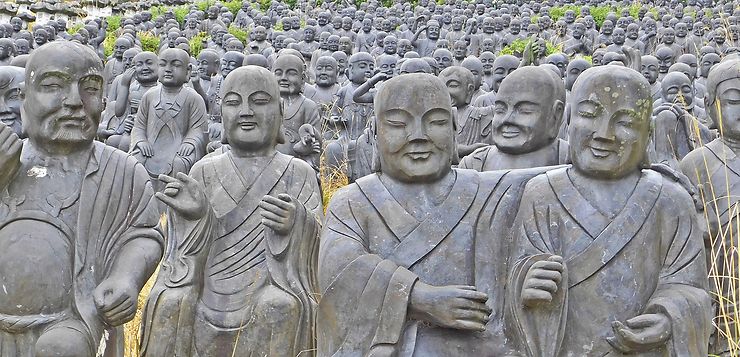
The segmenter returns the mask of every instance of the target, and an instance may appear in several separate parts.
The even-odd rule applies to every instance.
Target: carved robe
[[[171,104],[166,103],[161,85],[146,92],[141,100],[131,135],[131,154],[140,161],[153,177],[163,174],[171,175],[177,172],[183,172],[187,173],[194,163],[203,156],[206,137],[206,116],[205,105],[202,99],[192,88],[182,87]],[[154,155],[147,158],[142,155],[137,145],[145,140],[153,147]],[[195,148],[189,156],[179,156],[177,153],[183,143],[189,143]]]
[[[277,150],[285,154],[301,158],[301,156],[295,152],[294,147],[301,139],[298,130],[304,124],[308,124],[312,125],[318,134],[321,127],[320,123],[319,108],[315,102],[301,95],[295,101],[283,100],[284,106],[283,121],[282,128],[285,140],[284,144],[278,144]]]
[[[314,171],[303,161],[277,152],[255,177],[246,177],[238,167],[230,152],[208,155],[196,164],[190,174],[195,179],[204,184],[211,211],[199,221],[188,221],[170,211],[170,238],[161,270],[146,307],[144,338],[142,342],[142,356],[214,356],[296,356],[299,352],[314,349],[313,328],[317,293],[316,260],[318,252],[318,231],[322,217],[321,195]],[[289,194],[297,204],[295,223],[290,233],[283,238],[261,223],[259,203],[264,195],[276,196],[281,193]]]
[[[481,143],[492,144],[492,139],[491,135],[493,114],[490,109],[482,107],[477,107],[470,105],[466,105],[462,111],[455,107],[454,112],[457,124],[457,145],[471,145],[477,143]]]
[[[81,173],[81,184],[71,197],[57,197],[53,192],[46,200],[47,205],[40,207],[32,203],[23,192],[15,192],[15,186],[29,187],[29,181],[39,181],[51,178],[40,175],[27,175],[30,169],[40,173],[49,164],[29,151],[30,143],[25,142],[21,162],[21,172],[11,184],[0,190],[0,278],[4,291],[0,304],[0,355],[11,357],[33,357],[36,341],[43,332],[52,329],[74,329],[88,338],[89,357],[94,356],[105,333],[107,337],[106,357],[122,357],[123,328],[111,328],[104,323],[93,300],[93,291],[109,275],[118,255],[127,244],[140,239],[152,239],[162,244],[163,239],[158,227],[159,215],[153,202],[153,192],[147,173],[137,161],[120,151],[99,142],[93,143],[88,164]],[[35,285],[34,296],[27,296],[29,281]]]
[[[732,269],[732,263],[737,267],[738,253],[730,247],[738,246],[738,224],[740,217],[737,206],[740,201],[740,159],[721,139],[717,139],[691,152],[682,160],[680,165],[683,172],[697,189],[703,199],[704,212],[699,213],[705,233],[705,246],[708,262],[715,264],[717,269],[710,272],[710,282],[712,290],[725,298],[722,305],[715,299],[715,315],[720,316],[715,322],[719,326],[710,343],[710,353],[722,356],[731,352],[727,337],[722,335],[729,332],[732,340],[736,340],[737,322],[732,321],[738,307],[734,304],[740,297],[733,287],[737,284],[732,280],[738,276],[737,269]]]
[[[614,335],[611,325],[613,321],[624,321],[645,313],[661,313],[671,320],[671,338],[663,348],[638,354],[642,356],[706,356],[711,320],[710,298],[707,292],[707,273],[700,228],[697,223],[693,201],[681,186],[651,170],[644,170],[636,186],[621,211],[613,218],[595,208],[580,194],[568,175],[569,168],[561,168],[532,179],[525,190],[514,227],[517,241],[513,259],[519,259],[513,266],[507,293],[511,301],[509,326],[518,333],[522,352],[529,356],[545,357],[564,356],[623,356],[605,340]],[[554,254],[563,257],[565,269],[558,290],[551,303],[527,309],[519,302],[524,279],[531,265]]]
[[[521,191],[527,179],[539,173],[541,169],[506,172],[481,173],[455,169],[456,180],[446,199],[429,213],[423,222],[419,222],[394,199],[377,174],[368,175],[337,192],[331,200],[322,234],[319,261],[319,279],[322,293],[317,320],[318,356],[500,356],[508,352],[508,341],[503,334],[504,295],[510,234],[507,230],[511,227]],[[433,285],[473,285],[489,295],[488,303],[493,309],[493,316],[484,333],[448,329],[413,319],[407,315],[412,286],[417,279]]]

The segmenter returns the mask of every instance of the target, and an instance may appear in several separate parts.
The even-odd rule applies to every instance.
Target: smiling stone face
[[[574,168],[584,175],[603,178],[617,178],[622,177],[638,169],[645,156],[649,136],[652,101],[649,83],[640,73],[622,66],[607,65],[589,69],[583,72],[575,83],[570,101],[571,109],[571,118],[569,144]]]

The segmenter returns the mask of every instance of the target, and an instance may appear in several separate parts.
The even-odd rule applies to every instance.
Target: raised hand
[[[3,187],[7,180],[14,176],[20,166],[20,157],[23,144],[11,127],[1,124],[0,125],[0,187]]]
[[[296,204],[291,196],[287,194],[280,194],[276,197],[265,195],[259,205],[262,210],[260,213],[262,216],[262,224],[272,229],[277,233],[281,235],[287,235],[290,231],[294,224],[296,209]]]
[[[553,295],[557,292],[559,283],[562,279],[563,266],[562,261],[562,257],[553,255],[546,260],[539,261],[533,264],[527,273],[521,295],[522,303],[526,306],[531,307],[552,301]]]
[[[103,281],[96,288],[93,295],[95,305],[104,321],[111,326],[119,326],[133,319],[135,315],[137,308],[138,291],[133,283],[122,279],[109,279]]]
[[[128,68],[121,76],[121,83],[125,86],[130,86],[130,85],[135,74],[135,69],[133,68]]]
[[[464,330],[483,331],[490,318],[492,311],[486,304],[488,298],[486,294],[478,291],[474,286],[434,286],[418,281],[412,288],[409,307],[412,314],[417,318],[442,327]]]
[[[671,321],[667,316],[658,313],[656,314],[647,314],[639,315],[623,323],[619,321],[614,321],[611,326],[615,333],[615,337],[608,337],[607,340],[611,346],[623,353],[629,354],[648,351],[664,345],[671,338]]]
[[[203,218],[207,212],[208,202],[204,193],[205,190],[202,184],[185,174],[180,172],[173,177],[166,175],[159,175],[159,180],[167,184],[162,192],[155,193],[155,197],[173,209],[186,219],[191,220],[197,220]]]
[[[142,141],[137,144],[137,145],[141,153],[144,157],[152,157],[154,153],[153,147],[151,145],[148,141]]]

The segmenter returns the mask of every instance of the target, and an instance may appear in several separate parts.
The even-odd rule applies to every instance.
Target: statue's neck
[[[736,138],[723,135],[721,137],[720,135],[720,140],[736,154],[740,154],[740,138]]]

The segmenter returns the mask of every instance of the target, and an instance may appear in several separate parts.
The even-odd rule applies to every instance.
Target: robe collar
[[[399,242],[392,253],[387,258],[404,267],[409,268],[422,259],[442,242],[458,224],[473,204],[475,198],[479,188],[479,179],[475,172],[464,170],[454,170],[457,176],[451,191],[443,203],[434,208],[430,215],[422,222],[418,221],[402,207],[386,188],[377,175],[370,175],[356,181],[360,189],[381,216],[388,227]]]
[[[612,220],[607,217],[591,205],[577,190],[567,175],[567,168],[551,171],[547,173],[549,183],[560,203],[573,218],[594,240],[582,251],[566,259],[569,272],[569,287],[573,287],[586,280],[611,261],[639,232],[650,216],[662,189],[662,176],[657,172],[650,170],[644,170],[635,188],[622,209]],[[557,242],[568,237],[551,237],[551,241]]]

